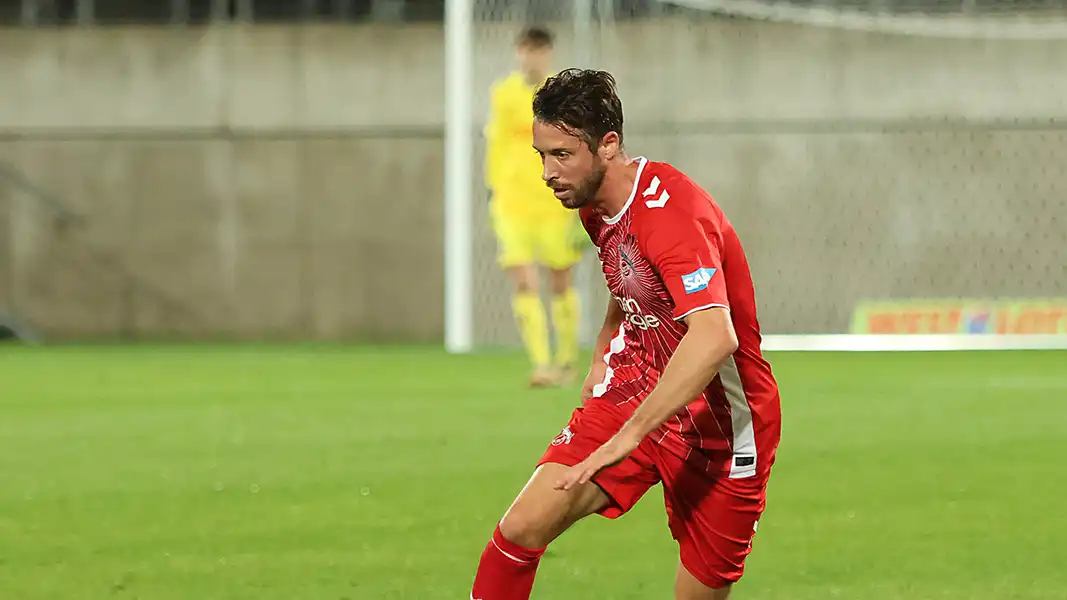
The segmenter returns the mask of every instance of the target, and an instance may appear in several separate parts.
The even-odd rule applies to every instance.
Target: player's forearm
[[[635,411],[630,420],[625,424],[621,433],[641,439],[658,428],[696,398],[710,383],[724,363],[738,347],[733,328],[705,320],[700,326],[691,325],[666,367],[656,387]],[[723,309],[725,319],[729,319],[728,313]]]
[[[611,341],[618,333],[619,328],[622,324],[625,316],[624,313],[615,300],[611,298],[608,305],[604,321],[601,329],[597,337],[594,353],[592,360],[594,363],[603,359],[603,353],[608,347]]]

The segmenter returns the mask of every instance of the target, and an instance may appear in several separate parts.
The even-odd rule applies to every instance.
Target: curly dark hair
[[[535,94],[533,108],[535,119],[555,126],[568,133],[578,136],[595,152],[602,138],[611,131],[617,132],[621,144],[623,133],[623,113],[622,104],[616,92],[616,82],[613,76],[605,71],[569,68],[548,79]]]

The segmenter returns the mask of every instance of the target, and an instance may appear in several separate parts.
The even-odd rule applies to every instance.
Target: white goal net
[[[724,208],[740,233],[752,264],[765,334],[912,333],[1067,333],[1067,99],[1067,1],[887,0],[822,2],[737,0],[577,0],[473,0],[471,98],[473,109],[473,338],[477,348],[517,342],[509,304],[509,282],[495,266],[495,243],[488,224],[482,173],[484,142],[478,134],[486,116],[489,86],[513,68],[512,40],[524,24],[543,24],[558,34],[556,67],[602,67],[617,75],[626,115],[625,136],[630,153],[673,163],[705,187]],[[594,256],[588,256],[580,274],[587,340],[598,325],[606,299]]]

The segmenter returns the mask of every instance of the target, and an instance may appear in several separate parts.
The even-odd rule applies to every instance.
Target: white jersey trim
[[[648,161],[646,157],[637,157],[630,162],[639,162],[638,170],[635,176],[635,180],[629,197],[619,213],[611,217],[603,217],[603,221],[607,224],[615,224],[619,222],[625,214],[633,202],[637,194],[640,181],[642,177],[643,171]]]
[[[528,564],[534,561],[524,560],[513,555],[505,551],[497,544],[495,540],[492,540],[493,544],[499,552],[509,559],[519,564]]]
[[[618,332],[614,338],[610,342],[608,351],[603,358],[605,364],[609,365],[606,371],[604,380],[600,383],[595,385],[592,391],[592,397],[601,397],[606,393],[614,374],[613,370],[610,366],[610,360],[613,355],[621,353],[625,348],[625,325],[620,325]]]
[[[689,316],[695,313],[700,311],[705,310],[712,308],[723,308],[729,310],[729,306],[723,304],[717,303],[713,303],[697,307],[696,307],[679,316],[674,318],[675,321],[680,321]]]
[[[733,439],[733,453],[729,478],[745,478],[755,476],[757,469],[757,450],[751,411],[734,356],[730,356],[720,369],[719,374],[730,408]]]

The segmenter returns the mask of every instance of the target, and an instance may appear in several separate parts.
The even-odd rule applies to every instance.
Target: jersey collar
[[[618,223],[626,213],[636,196],[643,173],[643,171],[648,161],[644,156],[632,159],[629,163],[638,162],[638,168],[630,195],[623,207],[617,214],[611,217],[602,217],[604,222],[609,225]]]

